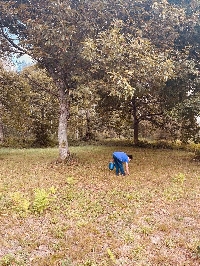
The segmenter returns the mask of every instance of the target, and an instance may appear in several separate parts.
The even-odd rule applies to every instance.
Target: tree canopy
[[[146,118],[161,112],[161,104],[155,104],[163,101],[160,90],[169,79],[185,79],[184,72],[194,76],[193,81],[197,75],[196,70],[199,66],[198,43],[197,37],[199,30],[199,4],[197,0],[189,1],[189,4],[184,1],[164,1],[144,0],[140,1],[120,0],[94,1],[86,0],[70,0],[66,1],[58,0],[51,0],[38,1],[34,0],[26,1],[17,0],[13,1],[0,0],[0,50],[7,55],[16,54],[27,54],[37,61],[39,66],[45,69],[54,82],[60,109],[58,128],[59,154],[60,159],[64,160],[69,154],[67,133],[71,96],[75,90],[82,90],[83,86],[88,87],[98,87],[112,95],[118,96],[126,102],[130,98],[136,133],[139,120],[143,118],[146,111]],[[144,106],[138,109],[134,108],[139,105]],[[189,92],[191,88],[185,87]],[[143,108],[148,105],[148,110]],[[141,109],[146,110],[141,114]]]

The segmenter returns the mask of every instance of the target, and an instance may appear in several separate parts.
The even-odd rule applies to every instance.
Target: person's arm
[[[126,174],[129,175],[129,166],[127,162],[125,164],[126,170]]]

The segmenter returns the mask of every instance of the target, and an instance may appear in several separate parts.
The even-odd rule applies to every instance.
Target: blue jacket
[[[117,151],[113,153],[113,157],[115,157],[120,161],[123,163],[126,163],[124,162],[129,163],[129,159],[126,153],[122,152],[117,152]]]

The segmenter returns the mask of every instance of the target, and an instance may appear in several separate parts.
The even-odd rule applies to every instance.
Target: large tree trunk
[[[60,161],[64,161],[69,155],[70,154],[69,151],[67,135],[67,123],[69,112],[68,92],[68,90],[67,92],[62,84],[59,84],[59,95],[60,111],[59,124],[58,129],[58,133],[59,151],[59,159]]]
[[[132,108],[133,117],[133,121],[134,137],[134,144],[136,144],[137,145],[139,141],[139,120],[137,116],[137,113],[136,100],[134,96],[132,99],[132,106],[133,110]]]

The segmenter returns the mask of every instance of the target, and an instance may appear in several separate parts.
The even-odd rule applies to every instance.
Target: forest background
[[[76,140],[95,140],[107,138],[122,138],[131,139],[134,144],[138,145],[143,140],[166,140],[184,143],[190,142],[199,143],[199,126],[198,119],[200,111],[199,72],[199,40],[200,36],[199,1],[195,0],[187,1],[154,1],[150,0],[140,1],[74,1],[44,1],[40,4],[36,1],[0,1],[1,13],[1,21],[0,46],[3,59],[14,56],[29,55],[37,63],[18,72],[5,68],[5,60],[1,65],[0,140],[2,146],[35,147],[45,147],[55,145],[59,146],[59,160],[65,160],[69,154],[69,142]]]

